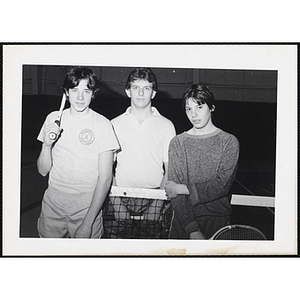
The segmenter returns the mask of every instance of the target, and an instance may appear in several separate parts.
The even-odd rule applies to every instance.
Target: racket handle
[[[57,136],[57,134],[53,132],[50,132],[49,137],[51,140],[56,140]]]
[[[58,135],[56,135],[58,134],[54,132],[50,132],[49,137],[51,140],[56,140]],[[55,120],[54,123],[56,123],[59,127],[60,125],[60,121],[59,120]]]

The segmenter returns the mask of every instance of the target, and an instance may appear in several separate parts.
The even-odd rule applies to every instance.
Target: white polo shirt
[[[126,112],[112,120],[112,123],[121,148],[117,155],[116,182],[117,186],[122,186],[142,188],[159,188],[163,175],[163,163],[168,161],[168,150],[170,141],[176,134],[174,126],[172,122],[160,114],[155,107],[152,107],[152,115],[150,116],[140,124],[135,116],[130,113],[130,106]]]

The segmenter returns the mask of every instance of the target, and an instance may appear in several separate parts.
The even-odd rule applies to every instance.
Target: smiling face
[[[87,80],[82,79],[77,86],[68,90],[67,95],[69,96],[69,100],[71,108],[72,111],[76,113],[81,113],[86,111],[89,106],[93,96],[93,91],[87,87],[88,83]]]
[[[193,126],[193,130],[195,134],[203,134],[208,133],[214,130],[216,128],[215,127],[212,122],[211,117],[211,113],[214,109],[215,108],[210,109],[206,103],[204,101],[200,102],[195,101],[193,98],[189,98],[186,102],[185,108],[186,114],[188,118]]]
[[[153,89],[153,84],[148,82],[149,81],[141,79],[131,83],[130,88],[125,90],[127,96],[131,98],[131,106],[135,108],[141,109],[146,108],[151,106],[151,101],[154,97],[156,93]]]

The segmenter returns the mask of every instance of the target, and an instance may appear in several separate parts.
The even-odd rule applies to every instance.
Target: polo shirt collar
[[[155,107],[151,106],[151,109],[153,113],[152,116],[161,116],[161,115]],[[126,109],[125,114],[127,115],[131,115],[130,108],[132,107],[130,106]]]

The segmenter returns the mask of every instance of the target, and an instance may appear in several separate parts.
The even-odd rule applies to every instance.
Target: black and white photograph
[[[4,167],[3,254],[25,256],[122,256],[139,255],[143,256],[292,255],[297,251],[296,159],[297,47],[292,45],[159,45],[155,44],[143,45],[63,45],[7,45],[3,47],[4,141]]]

